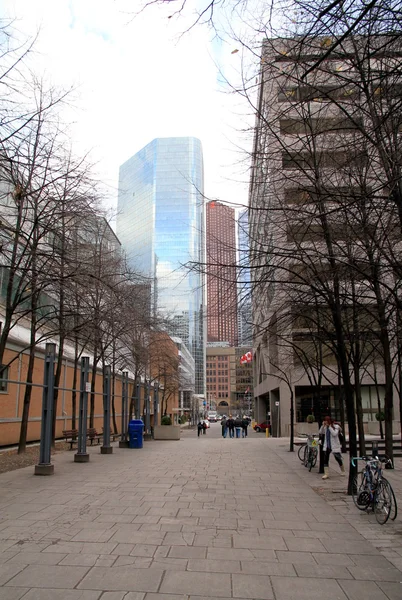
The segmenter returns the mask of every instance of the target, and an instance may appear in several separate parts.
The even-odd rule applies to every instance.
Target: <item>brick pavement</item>
[[[324,483],[316,472],[308,473],[295,456],[287,452],[286,441],[269,439],[253,433],[247,440],[220,439],[217,423],[199,440],[192,431],[184,432],[180,442],[147,442],[142,450],[125,450],[115,447],[113,455],[99,455],[99,448],[90,448],[91,460],[88,464],[74,463],[72,451],[55,456],[55,475],[48,478],[34,476],[32,467],[0,475],[0,600],[176,600],[235,599],[242,600],[402,600],[402,517],[382,527],[368,515],[359,513],[342,492],[345,482],[334,469],[331,479]],[[399,491],[401,478],[398,468],[390,477]]]

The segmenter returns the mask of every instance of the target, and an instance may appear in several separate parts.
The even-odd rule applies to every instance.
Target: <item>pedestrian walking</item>
[[[240,438],[242,429],[242,420],[240,416],[237,416],[235,420],[236,437],[236,438]]]
[[[222,436],[224,438],[226,438],[227,434],[227,422],[226,418],[224,418],[221,420]]]
[[[203,422],[203,434],[206,435],[207,426],[205,420]]]
[[[200,421],[199,420],[197,427],[198,436],[198,438],[203,430],[203,423]]]
[[[248,428],[249,422],[248,418],[244,416],[242,422],[242,436],[243,438],[247,437],[248,433]]]
[[[341,430],[340,426],[334,422],[334,421],[331,417],[327,416],[324,420],[320,429],[319,432],[323,437],[324,465],[324,474],[322,479],[329,479],[329,460],[331,452],[339,465],[341,470],[341,474],[345,476],[345,468],[343,462],[341,451],[341,445],[339,437]]]
[[[232,415],[229,415],[229,418],[226,423],[229,431],[229,436],[230,438],[234,438],[235,424]]]

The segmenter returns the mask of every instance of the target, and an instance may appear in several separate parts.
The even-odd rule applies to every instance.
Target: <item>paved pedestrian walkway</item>
[[[285,440],[268,439],[253,432],[247,439],[221,439],[217,423],[200,439],[193,431],[184,431],[181,442],[147,442],[142,450],[114,449],[113,455],[100,455],[99,448],[91,448],[90,464],[75,464],[69,451],[55,457],[55,475],[47,478],[34,476],[32,467],[0,475],[0,599],[7,600],[194,600],[235,598],[241,600],[402,600],[402,518],[382,527],[369,516],[360,514],[343,493],[344,481],[334,469],[331,479],[324,483],[317,472],[308,473],[295,454],[289,454]],[[392,478],[400,483],[400,471],[393,471]]]

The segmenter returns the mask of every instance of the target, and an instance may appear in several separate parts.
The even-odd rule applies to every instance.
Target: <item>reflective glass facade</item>
[[[120,166],[117,226],[117,234],[127,255],[130,266],[137,271],[141,271],[156,281],[156,292],[158,310],[169,315],[177,326],[172,333],[182,338],[194,357],[196,374],[195,389],[196,394],[203,394],[205,389],[204,298],[203,276],[196,272],[189,272],[182,266],[190,261],[204,262],[205,246],[203,184],[203,162],[201,142],[195,138],[157,138]]]

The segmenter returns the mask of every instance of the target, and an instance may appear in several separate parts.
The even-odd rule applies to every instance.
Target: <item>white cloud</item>
[[[239,98],[222,93],[218,81],[218,73],[212,55],[223,61],[225,70],[234,68],[239,62],[239,54],[231,55],[232,45],[211,43],[211,32],[205,27],[195,27],[190,35],[178,36],[185,28],[186,21],[166,18],[172,11],[167,7],[150,8],[134,18],[128,14],[137,1],[114,0],[2,0],[2,15],[18,19],[15,25],[23,34],[33,36],[40,26],[40,32],[33,61],[35,70],[43,72],[56,83],[65,87],[76,85],[75,102],[76,110],[71,110],[68,116],[76,121],[72,130],[78,153],[83,153],[91,149],[98,164],[97,170],[103,180],[116,189],[119,165],[156,137],[177,136],[195,136],[201,139],[204,151],[206,195],[244,204],[247,199],[247,175],[235,165],[239,158],[230,140],[246,145],[246,138],[239,142],[235,129],[244,129],[243,117],[238,117]],[[243,178],[244,185],[228,180],[235,172],[241,172],[234,179]],[[242,116],[250,109],[240,104]]]

